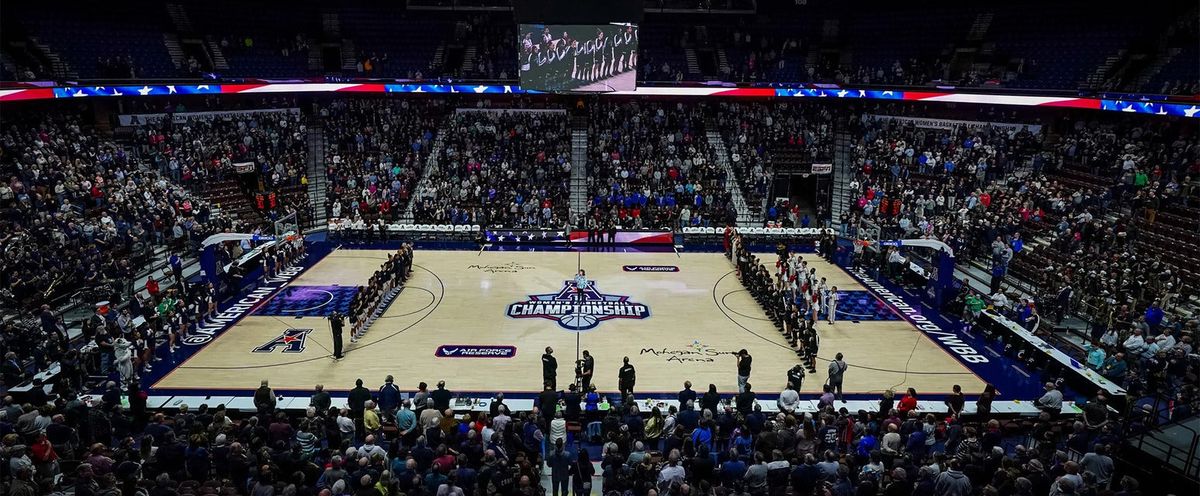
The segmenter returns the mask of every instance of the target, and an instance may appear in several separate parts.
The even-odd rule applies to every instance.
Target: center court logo
[[[575,331],[583,331],[593,329],[601,322],[614,319],[644,319],[650,317],[650,310],[645,304],[629,301],[629,296],[599,293],[594,282],[583,292],[582,299],[577,293],[572,280],[567,280],[557,293],[530,295],[527,300],[510,304],[506,313],[511,318],[538,318],[556,321],[564,329]]]

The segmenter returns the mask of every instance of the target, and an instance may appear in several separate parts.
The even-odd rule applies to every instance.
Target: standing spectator
[[[848,366],[844,360],[843,354],[839,352],[835,355],[835,360],[831,361],[828,367],[828,384],[835,392],[835,396],[837,400],[842,401],[842,387],[844,376]]]

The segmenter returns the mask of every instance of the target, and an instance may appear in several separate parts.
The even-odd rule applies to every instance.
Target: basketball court
[[[326,315],[336,309],[344,312],[355,291],[383,262],[390,251],[339,248],[300,274],[157,381],[153,388],[189,390],[250,390],[267,378],[275,389],[309,391],[318,383],[331,390],[348,390],[359,377],[372,386],[391,373],[403,388],[445,379],[453,391],[533,393],[541,390],[541,356],[545,347],[553,347],[559,364],[558,387],[573,381],[573,365],[578,351],[587,350],[595,357],[595,383],[601,391],[615,392],[622,357],[628,356],[637,371],[636,393],[674,394],[689,379],[701,391],[711,382],[723,393],[736,392],[735,353],[745,347],[755,359],[750,382],[759,393],[777,393],[785,385],[786,371],[798,362],[797,355],[736,278],[732,264],[719,253],[669,253],[537,251],[417,251],[412,276],[401,292],[360,341],[350,344],[347,331],[345,358],[332,360],[332,339]],[[808,253],[805,259],[844,294],[836,324],[818,323],[821,340],[818,373],[805,379],[804,392],[820,392],[828,359],[841,351],[850,365],[844,384],[846,392],[875,393],[889,385],[934,393],[949,391],[957,383],[969,394],[980,392],[985,384],[974,373],[840,268]],[[581,265],[594,286],[581,303],[567,284]]]

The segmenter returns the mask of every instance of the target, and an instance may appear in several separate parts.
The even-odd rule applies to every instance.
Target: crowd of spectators
[[[593,474],[600,477],[604,495],[781,495],[1139,494],[1137,479],[1114,477],[1111,456],[1127,435],[1144,433],[1158,421],[1158,413],[1136,409],[1126,419],[1110,415],[1103,395],[1091,395],[1078,421],[1062,421],[1047,413],[1027,425],[964,412],[961,392],[945,396],[951,414],[942,418],[912,410],[918,392],[911,390],[898,403],[889,390],[875,413],[848,410],[829,390],[816,413],[760,411],[749,383],[734,397],[680,391],[680,408],[645,410],[621,397],[602,413],[598,392],[547,391],[532,412],[511,413],[498,397],[487,413],[455,415],[445,383],[404,400],[391,377],[375,392],[355,386],[346,409],[336,409],[321,385],[303,414],[279,412],[267,382],[254,397],[258,414],[242,414],[219,405],[151,415],[137,377],[214,313],[218,289],[202,283],[161,292],[153,278],[125,310],[88,318],[83,333],[101,356],[99,371],[117,377],[97,399],[80,399],[86,367],[47,308],[34,332],[3,328],[4,386],[12,387],[34,371],[17,359],[34,356],[37,369],[58,360],[61,372],[50,393],[36,392],[21,404],[6,397],[0,407],[0,465],[14,495],[73,489],[76,494],[168,494],[541,495],[541,477],[590,495]],[[1161,210],[1196,196],[1197,149],[1185,125],[1140,121],[1112,126],[1084,123],[1065,129],[1056,144],[1023,126],[973,125],[927,128],[884,116],[847,115],[854,139],[853,211],[841,220],[843,235],[854,237],[870,223],[902,236],[939,238],[954,247],[961,260],[981,259],[1004,273],[1024,258],[1038,255],[1035,302],[1058,322],[1084,304],[1094,323],[1086,363],[1136,395],[1157,393],[1173,398],[1172,418],[1194,414],[1198,392],[1183,379],[1196,372],[1189,357],[1199,325],[1171,315],[1172,304],[1193,289],[1176,266],[1137,241]],[[136,269],[128,254],[161,243],[181,248],[211,232],[239,228],[186,191],[232,176],[236,163],[252,162],[266,189],[305,183],[307,124],[298,114],[281,112],[154,120],[138,124],[133,152],[96,134],[74,116],[27,118],[2,132],[0,276],[15,305],[29,309],[65,289],[131,279]],[[318,110],[333,150],[326,165],[330,216],[393,220],[414,197],[416,221],[556,228],[566,222],[571,170],[570,125],[561,111],[463,110],[448,117],[439,102],[352,99],[325,105]],[[706,135],[704,104],[628,101],[595,103],[590,109],[589,182],[591,212],[582,223],[636,227],[721,226],[731,217],[725,174]],[[833,114],[824,106],[724,103],[713,113],[734,168],[755,199],[765,195],[775,155],[782,148],[814,162],[830,157]],[[288,244],[263,257],[268,275],[303,255],[302,245]],[[439,128],[445,132],[427,190],[416,192]],[[988,296],[996,307],[1018,317],[1030,303],[1006,305],[997,282]],[[1075,167],[1100,180],[1091,184],[1061,174]],[[807,292],[823,297],[812,309],[837,307],[816,285]],[[567,425],[598,421],[596,437]],[[599,472],[584,445],[600,448]],[[790,385],[780,399],[799,396]]]
[[[317,385],[304,413],[279,411],[276,394],[265,379],[253,397],[257,412],[239,412],[217,404],[153,414],[146,407],[146,394],[133,383],[125,391],[112,382],[100,396],[82,400],[68,387],[56,388],[56,396],[19,404],[6,397],[0,424],[7,427],[0,458],[9,471],[11,494],[28,495],[73,489],[76,494],[148,494],[493,495],[539,496],[549,491],[541,483],[548,478],[554,494],[573,494],[697,495],[995,495],[1141,494],[1136,478],[1116,474],[1112,454],[1120,449],[1123,437],[1150,429],[1155,419],[1140,415],[1125,419],[1111,415],[1103,394],[1088,399],[1078,420],[1058,419],[1048,412],[1031,421],[1007,421],[990,414],[991,396],[980,397],[976,415],[963,413],[966,400],[960,392],[944,396],[949,415],[937,416],[915,410],[917,391],[910,389],[899,399],[890,390],[881,396],[877,409],[852,411],[827,390],[816,413],[796,410],[791,383],[781,395],[779,413],[764,413],[750,383],[738,395],[720,395],[712,385],[703,395],[686,382],[677,397],[682,408],[649,406],[616,396],[606,399],[592,388],[585,396],[573,385],[559,392],[547,386],[530,412],[510,412],[502,394],[490,400],[488,411],[460,414],[453,407],[454,394],[443,380],[432,390],[422,381],[407,399],[390,374],[374,392],[358,379],[343,408],[336,407],[323,385]]]
[[[207,185],[235,177],[236,164],[250,162],[259,178],[258,191],[300,184],[305,175],[306,157],[307,125],[299,113],[283,110],[264,112],[236,112],[208,114],[187,117],[181,120],[168,117],[148,119],[136,125],[136,131],[143,155],[160,173],[181,184],[201,190]]]
[[[439,100],[394,100],[352,99],[332,102],[322,107],[320,112],[326,139],[333,146],[326,154],[326,212],[328,218],[348,218],[357,220],[393,222],[408,208],[416,187],[425,169],[436,132],[443,122],[446,102]]]
[[[1186,299],[1189,285],[1177,265],[1164,260],[1159,252],[1138,242],[1140,233],[1163,205],[1185,203],[1190,181],[1181,178],[1196,162],[1195,150],[1174,125],[1137,125],[1126,128],[1079,124],[1069,129],[1055,146],[1042,145],[1042,137],[1022,127],[960,126],[948,130],[922,129],[900,120],[865,115],[860,119],[861,140],[854,151],[858,175],[851,185],[852,211],[842,218],[843,232],[851,235],[868,223],[881,228],[883,237],[930,237],[953,246],[957,261],[979,260],[992,270],[991,286],[984,299],[1019,322],[1036,322],[1031,313],[1052,326],[1075,314],[1090,322],[1085,348],[1093,354],[1090,366],[1133,392],[1187,398],[1195,395],[1168,378],[1185,370],[1198,324],[1171,310]],[[1002,284],[1010,269],[1028,283],[1016,287],[1029,292],[1022,297],[1009,296]],[[1071,168],[1091,170],[1099,183],[1071,179]],[[1132,346],[1124,343],[1137,336]]]
[[[730,199],[726,190],[727,172],[719,165],[713,146],[708,140],[704,129],[705,105],[643,101],[599,101],[591,107],[588,177],[591,208],[585,223],[614,224],[628,228],[675,228],[687,226],[721,226],[733,217]]]
[[[229,220],[212,215],[212,207],[189,193],[164,168],[147,168],[146,159],[133,157],[125,147],[99,135],[75,116],[15,118],[2,137],[4,181],[0,186],[0,207],[3,211],[2,273],[6,304],[25,310],[79,289],[104,287],[99,296],[113,296],[119,301],[127,282],[136,274],[149,249],[160,244],[178,250],[212,232],[229,227]]]
[[[716,113],[716,121],[728,149],[729,159],[748,205],[755,209],[762,208],[769,194],[776,171],[790,169],[805,170],[810,163],[831,163],[834,149],[834,117],[828,106],[793,103],[755,103],[721,102]],[[769,210],[765,220],[773,222],[787,216],[791,226],[801,226],[799,209],[790,209],[786,214],[782,205],[775,205],[774,214]]]
[[[445,137],[427,190],[420,191],[414,214],[418,222],[504,226],[509,227],[562,227],[568,220],[571,166],[570,127],[565,113],[557,110],[460,109],[443,125]]]

